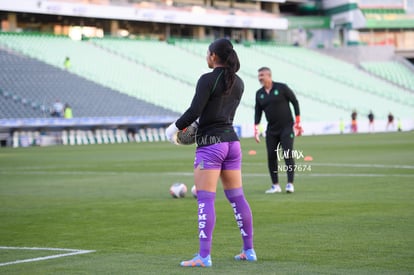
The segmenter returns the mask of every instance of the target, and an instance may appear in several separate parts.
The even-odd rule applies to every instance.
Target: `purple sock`
[[[230,203],[233,208],[234,213],[236,221],[241,233],[243,241],[243,249],[245,250],[253,248],[253,219],[251,210],[249,205],[246,199],[242,188],[237,188],[235,189],[225,190],[225,194]]]
[[[204,258],[210,254],[212,241],[212,236],[215,225],[216,220],[214,202],[215,204],[215,199],[216,193],[212,192],[204,191],[197,191],[198,209],[198,219],[199,241],[200,247],[199,252],[200,256]]]

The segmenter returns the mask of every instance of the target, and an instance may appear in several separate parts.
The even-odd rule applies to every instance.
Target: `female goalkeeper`
[[[176,144],[176,133],[192,124],[199,117],[199,124],[196,139],[197,146],[195,154],[194,169],[194,180],[197,191],[198,209],[198,227],[199,251],[193,259],[181,262],[181,266],[188,267],[193,267],[197,266],[208,267],[212,265],[211,257],[212,237],[216,219],[215,214],[215,206],[216,188],[220,177],[225,194],[233,209],[235,218],[243,240],[243,247],[241,253],[235,256],[235,260],[257,261],[257,257],[253,247],[253,225],[252,212],[243,192],[241,172],[241,161],[242,157],[239,139],[233,128],[233,120],[244,90],[244,83],[236,74],[240,67],[239,60],[231,42],[226,39],[219,39],[209,45],[206,58],[208,66],[214,71],[202,75],[198,81],[195,94],[190,107],[180,118],[166,129],[167,139]]]

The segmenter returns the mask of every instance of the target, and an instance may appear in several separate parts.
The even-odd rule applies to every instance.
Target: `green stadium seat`
[[[409,69],[404,65],[396,61],[385,61],[381,62],[365,62],[361,63],[362,67],[369,72],[396,84],[401,86],[414,92],[414,72]]]
[[[108,39],[92,39],[88,41],[73,41],[66,37],[58,36],[0,33],[0,45],[41,61],[53,66],[55,70],[50,70],[50,66],[42,66],[30,59],[25,59],[26,64],[33,63],[33,67],[29,66],[25,80],[21,85],[18,96],[27,100],[25,104],[20,100],[16,100],[31,110],[34,102],[40,102],[26,86],[35,87],[41,78],[47,81],[54,79],[63,85],[42,86],[42,91],[50,100],[62,95],[78,104],[85,100],[101,105],[108,101],[108,97],[100,96],[100,92],[92,90],[91,82],[112,92],[106,96],[117,99],[110,112],[123,115],[122,109],[140,109],[139,113],[152,115],[160,113],[176,114],[184,112],[192,100],[196,83],[201,74],[209,71],[206,64],[205,57],[209,43],[186,40],[176,40],[174,44],[152,40]],[[234,122],[241,124],[253,123],[255,94],[260,85],[257,80],[257,68],[264,66],[272,68],[274,80],[287,83],[297,94],[305,121],[323,121],[348,117],[354,108],[361,114],[367,114],[372,108],[378,118],[385,118],[389,111],[397,113],[399,117],[412,117],[414,102],[414,95],[406,90],[413,87],[412,82],[402,75],[400,67],[391,66],[392,73],[387,72],[388,78],[383,75],[378,78],[354,65],[305,48],[279,46],[253,43],[247,47],[241,44],[234,44],[241,62],[239,74],[245,83],[245,91]],[[87,95],[81,97],[77,91],[68,91],[63,88],[78,81]],[[110,142],[110,134],[104,130],[95,138],[103,143]],[[67,72],[63,67],[63,61],[66,56],[70,57],[73,66]],[[137,141],[148,140],[148,133],[139,133],[133,138]],[[140,100],[145,103],[135,107],[126,102]],[[2,100],[11,100],[7,90],[3,89]],[[98,110],[89,110],[89,114],[103,114]],[[371,68],[371,64],[362,64],[367,68]],[[404,87],[393,85],[390,81]],[[1,72],[6,72],[2,65]]]

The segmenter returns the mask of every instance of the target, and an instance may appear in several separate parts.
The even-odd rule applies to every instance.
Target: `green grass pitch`
[[[241,239],[230,207],[219,184],[216,203],[217,220],[213,241],[212,257],[213,267],[209,269],[186,269],[179,266],[179,261],[191,258],[198,248],[196,200],[189,193],[185,199],[172,199],[167,190],[173,182],[185,182],[190,190],[193,184],[192,169],[194,146],[174,146],[168,143],[147,143],[36,148],[0,148],[0,246],[63,248],[96,251],[92,253],[46,260],[0,266],[0,274],[193,274],[197,273],[208,274],[414,274],[414,133],[401,133],[298,137],[295,141],[295,149],[313,157],[313,162],[304,162],[302,158],[296,163],[310,165],[310,169],[297,172],[295,194],[263,194],[270,185],[266,167],[264,142],[257,144],[251,139],[242,139],[243,157],[243,178],[246,195],[253,211],[255,231],[255,248],[259,259],[256,263],[236,262],[232,258],[241,249]],[[20,260],[47,256],[56,252],[0,249],[0,264]],[[283,188],[287,182],[284,172],[280,177]],[[257,150],[257,155],[249,155],[248,150]]]

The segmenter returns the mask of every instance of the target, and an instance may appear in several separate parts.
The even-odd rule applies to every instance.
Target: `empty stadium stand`
[[[56,99],[71,104],[75,117],[135,117],[139,116],[174,117],[185,111],[191,102],[198,77],[209,70],[206,65],[205,58],[209,43],[189,40],[177,40],[171,43],[149,40],[116,39],[109,38],[74,41],[67,37],[39,34],[15,33],[0,33],[0,119],[13,118],[37,118],[50,117],[49,108]],[[268,44],[258,44],[245,45],[234,43],[241,62],[240,74],[245,84],[245,92],[235,120],[238,125],[251,124],[253,120],[255,93],[260,86],[257,80],[257,68],[267,66],[273,70],[273,80],[287,83],[297,94],[304,122],[337,121],[341,119],[348,120],[352,110],[356,109],[364,117],[372,109],[378,119],[385,119],[388,113],[392,112],[400,118],[413,118],[414,100],[412,72],[403,69],[399,63],[380,63],[366,62],[362,64],[364,70],[356,64],[349,63],[313,50],[297,47],[284,47]],[[128,133],[125,128],[120,132],[98,127],[92,134],[87,130],[62,133],[61,140],[68,144],[96,143],[161,140],[160,132]],[[63,64],[65,57],[70,57],[72,66],[66,70]]]
[[[381,62],[365,62],[360,65],[366,70],[380,77],[388,80],[400,86],[410,90],[414,93],[414,72],[412,71],[404,65],[396,61],[385,61]]]
[[[387,82],[373,77],[357,67],[353,65],[308,49],[291,47],[281,47],[277,50],[267,47],[265,54],[269,55],[301,68],[327,79],[332,80],[346,88],[340,90],[340,86],[337,87],[339,90],[335,92],[346,98],[348,96],[358,102],[360,97],[368,97],[376,103],[384,106],[391,105],[395,103],[412,108],[414,107],[414,99],[413,95],[398,87],[394,86]],[[367,102],[367,100],[361,100],[361,102]],[[331,85],[326,85],[326,87],[331,87]],[[328,96],[333,95],[330,92]],[[308,86],[312,86],[310,82]],[[336,90],[333,86],[332,90]],[[260,48],[261,52],[264,49]],[[380,101],[383,101],[382,105]]]
[[[174,112],[138,99],[138,98],[126,95],[88,80],[77,75],[56,67],[25,56],[16,54],[2,50],[0,50],[0,99],[2,103],[0,108],[1,118],[44,117],[50,117],[49,109],[57,99],[65,103],[69,103],[74,111],[75,117],[131,116],[177,115]]]
[[[355,108],[361,114],[365,115],[372,109],[376,110],[377,118],[385,118],[389,111],[396,110],[403,116],[408,117],[413,116],[414,98],[413,94],[400,87],[391,84],[387,81],[376,78],[360,69],[355,65],[308,49],[297,47],[283,47],[266,44],[254,44],[247,47],[239,44],[235,46],[242,63],[240,74],[245,81],[246,87],[244,99],[253,104],[254,94],[259,86],[256,77],[258,67],[267,66],[272,69],[274,80],[288,83],[298,95],[299,100],[307,104],[301,104],[302,113],[309,115],[308,119],[315,121],[322,121],[331,118],[349,117],[350,112]],[[202,57],[208,44],[204,43],[190,43],[186,41],[176,41],[175,45]]]

